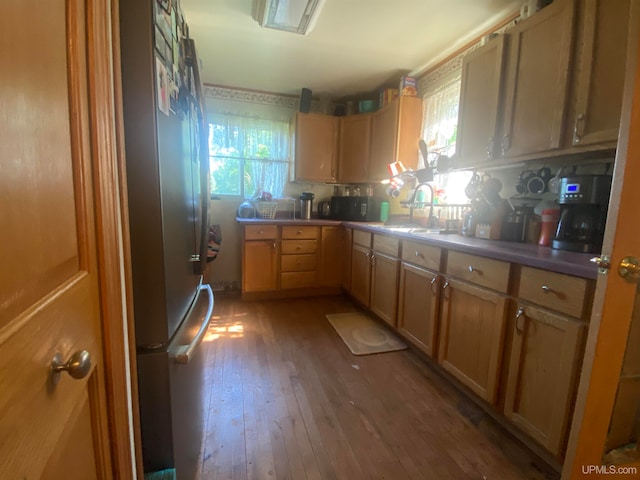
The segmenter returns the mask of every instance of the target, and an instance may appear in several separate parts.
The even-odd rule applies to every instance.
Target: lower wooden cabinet
[[[400,266],[399,298],[397,327],[400,332],[422,351],[432,357],[436,354],[439,296],[439,276],[434,272],[402,262]]]
[[[242,288],[243,292],[260,292],[269,291],[277,289],[278,283],[278,257],[277,242],[274,238],[269,240],[253,240],[244,242],[243,251],[243,265]]]
[[[345,243],[345,229],[340,226],[323,226],[321,230],[321,246],[319,280],[320,285],[325,286],[340,287],[344,280],[345,263],[344,259]]]
[[[586,324],[575,319],[552,313],[536,307],[520,305],[515,318],[505,402],[505,415],[509,420],[559,458],[563,455],[571,416],[576,385],[576,377],[580,367],[586,329]]]
[[[447,278],[442,288],[441,300],[442,304],[438,361],[442,367],[479,396],[492,405],[496,405],[500,373],[500,366],[503,349],[503,340],[507,311],[507,297],[479,287]]]
[[[372,262],[371,292],[370,299],[370,307],[373,312],[391,326],[396,328],[399,268],[399,262],[398,258],[383,254],[374,251],[371,258]]]
[[[371,264],[370,259],[371,253],[370,248],[358,244],[354,244],[352,249],[351,260],[351,271],[350,294],[359,302],[366,307],[370,306],[371,283]]]

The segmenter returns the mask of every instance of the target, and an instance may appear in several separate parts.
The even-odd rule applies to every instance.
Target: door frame
[[[640,141],[636,132],[640,131],[640,49],[637,44],[640,37],[640,6],[633,1],[631,9],[626,73],[620,129],[607,222],[602,252],[611,258],[611,270],[606,274],[598,275],[593,307],[575,411],[562,476],[565,480],[584,477],[583,466],[600,466],[617,391],[636,295],[637,284],[625,281],[617,273],[617,266],[622,258],[628,255],[639,255],[637,241],[639,230],[637,223],[637,206],[640,202],[640,190],[633,184],[640,176]],[[598,478],[608,476],[592,473],[588,478]],[[640,469],[640,461],[630,465]]]
[[[108,445],[99,446],[111,459],[113,478],[130,479],[142,478],[140,425],[139,421],[133,311],[130,244],[129,237],[121,82],[119,28],[119,4],[117,0],[90,0],[87,11],[88,51],[91,114],[92,160],[100,297],[101,328],[103,340],[105,383],[106,389],[104,402],[109,424],[108,432],[101,437],[109,439]]]

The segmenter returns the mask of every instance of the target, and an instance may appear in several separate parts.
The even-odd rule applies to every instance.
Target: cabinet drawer
[[[447,274],[503,293],[507,292],[510,268],[510,264],[507,262],[453,251],[449,251],[446,272]]]
[[[402,245],[402,260],[406,262],[412,263],[435,271],[439,271],[441,258],[441,249],[440,248],[411,241],[403,240]]]
[[[353,243],[369,248],[371,247],[371,243],[372,235],[371,233],[358,230],[354,229],[353,232]]]
[[[582,317],[584,311],[585,297],[588,285],[587,279],[572,276],[529,267],[521,267],[518,297],[522,299],[578,318]]]
[[[281,243],[281,253],[285,255],[288,254],[303,254],[316,253],[318,244],[317,240],[283,240]]]
[[[282,229],[282,239],[318,239],[319,235],[319,228],[312,226],[283,226]]]
[[[310,272],[289,272],[281,273],[281,289],[292,289],[299,288],[312,287],[316,286],[317,278],[317,273],[314,271]]]
[[[317,267],[317,256],[314,254],[304,254],[300,255],[281,255],[281,272],[315,271]]]
[[[248,240],[271,239],[277,239],[277,234],[278,234],[276,225],[246,225],[245,228],[245,239]]]
[[[398,257],[399,253],[399,246],[400,242],[397,238],[389,236],[383,235],[379,235],[375,234],[373,237],[373,247],[374,251],[386,254],[394,257]]]

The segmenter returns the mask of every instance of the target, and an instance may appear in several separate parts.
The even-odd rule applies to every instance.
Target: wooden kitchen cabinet
[[[506,35],[501,35],[464,57],[462,69],[462,78],[457,133],[456,144],[456,167],[469,166],[492,160],[500,155],[500,146],[498,126],[498,116],[501,109],[501,94],[503,86],[503,73]]]
[[[369,181],[369,170],[372,114],[360,114],[347,116],[340,119],[339,153],[338,170],[338,181],[342,183],[365,183]]]
[[[577,375],[580,369],[586,329],[586,323],[530,305],[520,304],[516,316],[513,333],[505,402],[505,416],[513,423],[560,459],[564,452],[577,384]]]
[[[575,75],[575,108],[567,126],[571,139],[569,143],[575,146],[610,143],[613,148],[617,142],[621,112],[630,12],[630,0],[583,0],[578,3],[579,15],[579,32],[578,43],[581,47],[577,52]]]
[[[499,145],[501,156],[510,158],[556,150],[562,147],[565,117],[567,108],[569,77],[571,62],[575,11],[574,0],[556,0],[551,4],[518,24],[509,32],[504,97],[504,108],[500,141]]]
[[[244,240],[242,254],[242,292],[246,293],[270,291],[278,289],[278,227],[274,225],[246,225],[243,231]]]
[[[338,151],[339,117],[310,113],[297,113],[296,118],[295,149],[295,179],[299,181],[316,182],[335,182],[337,174]]]
[[[403,240],[402,245],[398,300],[398,316],[397,327],[400,332],[420,349],[431,357],[435,357],[437,349],[437,334],[439,319],[440,278],[438,274],[441,264],[442,250],[438,247],[408,240]]]
[[[372,115],[369,174],[369,181],[377,182],[389,177],[387,164],[397,161],[402,161],[406,168],[416,169],[418,165],[419,153],[418,142],[421,136],[422,114],[422,100],[418,97],[400,96]]]
[[[345,245],[345,229],[340,226],[323,226],[321,229],[321,243],[319,282],[323,286],[331,286],[338,287],[342,286],[346,268],[344,259]]]
[[[400,332],[422,351],[433,358],[436,353],[436,348],[438,321],[439,293],[440,287],[438,273],[403,262],[400,267],[398,318],[397,327]]]
[[[371,284],[371,263],[370,259],[371,255],[372,235],[371,233],[359,230],[352,230],[352,241],[350,271],[350,287],[349,292],[351,296],[357,300],[364,306],[368,308],[370,304]]]
[[[399,274],[399,256],[400,242],[396,237],[384,235],[374,234],[372,241],[372,250],[370,258],[371,264],[371,283],[370,306],[371,311],[390,325],[395,328],[397,317],[398,284]]]
[[[280,279],[280,288],[285,289],[292,289],[312,287],[316,286],[318,282],[318,258],[319,226],[283,226],[281,236]]]
[[[447,278],[442,288],[441,303],[440,333],[438,361],[444,369],[484,400],[493,405],[497,403],[498,386],[503,348],[503,342],[507,309],[507,297],[489,290],[466,283]]]

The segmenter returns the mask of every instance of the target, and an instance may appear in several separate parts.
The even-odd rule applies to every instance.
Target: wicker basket
[[[277,202],[265,201],[261,201],[259,202],[255,202],[254,204],[256,211],[256,217],[264,219],[271,219],[275,218],[276,213],[278,204]]]

